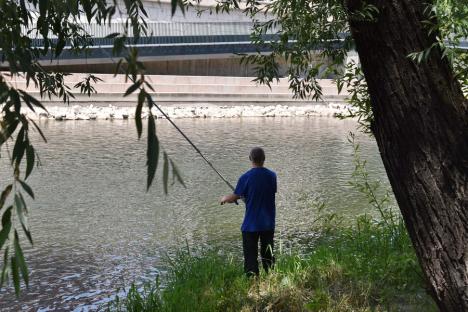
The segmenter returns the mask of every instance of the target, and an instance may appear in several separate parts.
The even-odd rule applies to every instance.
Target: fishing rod
[[[186,140],[195,150],[203,159],[216,173],[229,187],[234,193],[235,188],[214,166],[203,154],[200,150],[187,136],[172,120],[156,103],[152,103],[161,113],[176,129]],[[238,204],[237,201],[234,203]]]
[[[156,103],[152,101],[154,103],[152,103],[161,113],[176,129],[186,140],[195,150],[202,158],[215,172],[227,185],[234,193],[235,189],[234,186],[219,172],[214,166],[203,154],[198,148],[172,120]],[[238,205],[238,201],[235,201],[235,204]],[[119,71],[123,71],[122,67]],[[112,56],[109,57],[112,59]]]

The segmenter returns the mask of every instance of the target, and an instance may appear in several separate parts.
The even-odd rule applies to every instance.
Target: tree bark
[[[421,22],[428,19],[424,12],[427,1],[415,0],[372,0],[367,2],[376,6],[379,10],[375,21],[359,21],[350,17],[350,26],[368,86],[375,120],[372,127],[391,185],[433,297],[441,311],[468,311],[468,158],[468,104],[448,63],[437,48],[432,52],[426,62],[417,65],[406,56],[412,52],[421,51],[429,47],[435,40]],[[347,11],[353,13],[362,6],[361,0],[346,0]]]

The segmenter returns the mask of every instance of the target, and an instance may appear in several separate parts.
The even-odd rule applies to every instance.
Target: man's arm
[[[226,203],[234,203],[241,197],[235,194],[224,195],[220,200],[220,204],[222,205]]]

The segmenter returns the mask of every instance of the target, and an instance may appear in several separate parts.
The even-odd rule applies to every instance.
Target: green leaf
[[[57,42],[55,48],[55,57],[57,57],[62,53],[64,46],[65,48],[66,42],[66,41],[62,34],[60,34],[57,40]]]
[[[135,91],[141,86],[142,82],[142,80],[139,80],[136,82],[127,89],[124,95],[124,97],[127,96]]]
[[[178,0],[171,0],[171,14],[174,15],[176,11],[178,4]]]
[[[149,82],[145,81],[145,85],[152,91],[154,92],[156,90],[154,88]]]
[[[28,145],[26,149],[26,157],[27,163],[25,176],[25,180],[28,178],[32,171],[34,167],[35,161],[35,153],[34,148],[32,145]]]
[[[178,6],[184,15],[185,13],[184,9],[185,9],[184,5],[183,0],[171,0],[171,11],[172,17],[175,13]]]
[[[142,118],[141,120],[142,109],[145,97],[145,92],[142,90],[139,94],[138,98],[138,102],[135,113],[135,120],[137,131],[138,137],[140,140],[142,133]]]
[[[418,52],[417,59],[417,63],[420,64],[423,58],[423,52]]]
[[[21,225],[26,236],[31,244],[33,244],[33,242],[31,234],[29,230],[27,215],[27,207],[23,197],[19,191],[18,194],[15,194],[14,205]]]
[[[159,155],[159,142],[156,133],[155,123],[154,116],[150,113],[148,123],[148,135],[147,158],[147,164],[148,168],[147,173],[147,189],[148,191],[154,179],[155,174],[157,167]]]
[[[48,8],[49,4],[49,1],[47,0],[40,0],[39,3],[39,7],[40,15],[44,17],[47,13]]]
[[[11,268],[12,272],[13,282],[14,287],[16,296],[19,296],[20,290],[20,282],[18,266],[17,262],[16,257],[11,257]]]
[[[114,56],[120,54],[125,47],[125,42],[127,38],[124,36],[120,37],[118,37],[114,39],[112,52]],[[120,61],[124,61],[121,59],[118,64],[117,68],[120,68],[121,63]],[[116,72],[117,74],[117,71]]]
[[[145,9],[143,4],[141,2],[139,6],[139,7],[145,17],[148,17],[148,15]],[[144,19],[143,20],[144,22]]]
[[[21,95],[25,101],[29,102],[38,107],[42,109],[47,112],[47,109],[43,106],[41,102],[34,97],[29,94],[26,92],[22,90],[18,90]],[[32,109],[33,111],[35,110],[33,109]]]
[[[16,89],[11,88],[9,91],[10,98],[13,103],[13,104],[15,108],[15,112],[19,114],[21,109],[21,102],[20,97]]]
[[[31,187],[23,181],[19,180],[18,180],[25,191],[34,199],[34,194]]]
[[[115,38],[121,34],[118,32],[114,32],[116,33],[107,34],[109,35],[105,36],[105,38],[111,38],[111,39]]]
[[[123,59],[120,59],[117,63],[115,68],[114,75],[115,76],[119,73],[121,66],[123,62]]]
[[[4,282],[7,280],[8,274],[8,270],[9,266],[8,265],[8,261],[9,247],[7,246],[4,252],[2,272],[0,276],[0,287],[3,286]]]
[[[12,222],[11,224],[12,206],[11,206],[3,213],[2,220],[2,229],[0,232],[0,250],[1,250],[3,246],[8,239],[11,228]]]
[[[11,112],[7,112],[4,117],[3,120],[7,121],[3,131],[0,131],[0,146],[5,142],[11,137],[12,133],[14,133],[19,123],[19,121],[17,118],[17,114]]]
[[[8,239],[11,228],[11,221],[4,226],[0,232],[0,251],[7,240]]]
[[[7,207],[7,209],[3,212],[2,221],[2,227],[7,226],[5,225],[9,222],[11,222],[11,217],[13,206],[11,205]]]
[[[164,192],[167,196],[168,190],[168,178],[169,164],[168,157],[166,152],[163,152],[164,157],[163,172],[163,182]]]
[[[148,109],[150,110],[155,106],[156,106],[152,97],[149,93],[146,93],[146,96],[148,105]]]
[[[9,195],[11,192],[12,188],[12,184],[10,184],[4,189],[0,197],[0,209],[2,208],[4,204],[6,199]]]
[[[17,231],[15,229],[14,240],[15,254],[16,262],[19,266],[22,275],[25,282],[28,287],[29,284],[29,274],[27,266],[24,257],[21,247],[19,243],[19,240]]]
[[[14,206],[18,216],[21,224],[23,224],[27,222],[27,221],[25,218],[24,212],[25,212],[23,199],[17,194],[15,194],[14,199]]]
[[[88,23],[91,23],[92,18],[94,14],[93,13],[93,6],[94,6],[92,1],[87,0],[84,0],[80,1],[87,18]]]
[[[34,126],[39,133],[44,142],[47,143],[47,140],[44,134],[40,128],[34,120],[28,118],[30,122],[32,122]]]
[[[24,139],[25,139],[25,131],[24,126],[23,126],[18,133],[15,144],[13,149],[12,158],[12,164],[14,164],[16,159],[16,163],[20,163],[22,158],[23,157],[26,146]]]
[[[22,24],[23,22],[25,26],[29,26],[28,11],[26,7],[25,2],[24,0],[20,0],[20,6],[21,8],[20,13],[21,11]]]
[[[35,112],[35,110],[33,106],[32,106],[30,101],[29,98],[25,97],[23,97],[23,99],[25,103],[31,111]],[[20,92],[22,91],[20,90],[19,90]]]

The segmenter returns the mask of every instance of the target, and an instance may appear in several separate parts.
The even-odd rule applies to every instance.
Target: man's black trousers
[[[242,232],[243,243],[244,263],[244,270],[246,274],[251,275],[259,275],[258,256],[258,243],[260,239],[260,252],[262,264],[265,271],[268,272],[268,271],[274,263],[273,249],[274,245],[273,241],[274,235],[274,230],[269,230],[271,231]]]

